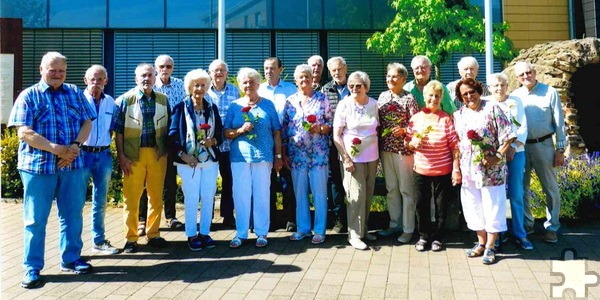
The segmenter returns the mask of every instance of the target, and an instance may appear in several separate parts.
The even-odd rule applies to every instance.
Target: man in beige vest
[[[125,218],[126,243],[122,251],[128,253],[136,252],[139,236],[137,231],[138,223],[140,198],[145,186],[148,195],[149,211],[147,222],[147,232],[148,244],[158,248],[167,247],[167,242],[160,237],[159,228],[162,210],[163,185],[165,177],[167,159],[166,152],[166,137],[168,133],[170,112],[167,98],[165,94],[153,91],[157,73],[151,64],[139,64],[135,71],[135,79],[137,86],[119,97],[116,101],[119,108],[113,124],[113,129],[116,133],[116,144],[119,163],[124,175],[123,180],[123,191]]]

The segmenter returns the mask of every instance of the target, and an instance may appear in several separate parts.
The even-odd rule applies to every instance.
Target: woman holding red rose
[[[390,63],[387,68],[386,82],[389,90],[381,93],[378,100],[379,118],[381,126],[379,138],[380,156],[383,168],[387,193],[387,205],[390,218],[389,228],[378,233],[382,236],[389,236],[402,233],[398,238],[398,242],[408,243],[412,237],[415,227],[415,206],[413,172],[413,151],[404,145],[404,141],[409,120],[419,110],[418,105],[413,95],[403,90],[408,72],[406,67],[398,63]]]
[[[483,87],[481,83],[471,78],[466,78],[459,81],[456,86],[456,95],[465,105],[454,113],[456,128],[460,141],[459,145],[460,153],[460,171],[462,183],[461,192],[461,201],[467,225],[470,229],[476,231],[478,242],[473,248],[467,251],[468,257],[476,257],[483,256],[482,261],[485,265],[495,263],[495,242],[499,232],[506,231],[506,189],[505,185],[507,170],[505,156],[516,137],[516,133],[511,126],[511,122],[495,102],[481,100]]]
[[[373,197],[377,163],[379,157],[377,131],[379,124],[379,118],[376,100],[367,95],[370,85],[370,80],[367,74],[361,71],[355,71],[348,78],[348,87],[351,94],[338,103],[336,110],[333,124],[334,128],[333,139],[343,164],[343,183],[347,198],[348,241],[356,249],[365,250],[369,247],[361,239],[376,240],[376,236],[367,232],[367,227],[372,197]]]
[[[325,242],[325,237],[327,213],[327,179],[328,173],[329,139],[328,135],[331,129],[333,117],[328,98],[322,93],[312,91],[312,68],[305,63],[296,67],[294,75],[295,82],[298,88],[298,92],[288,97],[283,112],[282,135],[283,144],[284,164],[291,169],[291,175],[296,201],[296,211],[297,231],[290,236],[290,240],[300,240],[311,235],[311,228],[314,233],[311,240],[312,244],[319,244]],[[309,192],[312,192],[315,210],[314,219],[314,228],[311,224],[309,197]]]
[[[429,246],[433,252],[443,250],[444,225],[446,217],[446,207],[452,196],[451,183],[458,179],[453,171],[459,169],[458,151],[457,147],[458,141],[451,116],[444,112],[440,107],[445,87],[438,81],[432,80],[422,89],[426,106],[419,112],[412,116],[410,120],[407,138],[407,146],[415,151],[414,158],[414,178],[417,219],[420,238],[415,247],[417,251],[425,251]],[[433,197],[435,208],[435,221],[433,226],[431,220],[431,201]]]
[[[174,155],[174,163],[177,167],[177,171],[182,180],[182,190],[184,195],[185,211],[185,229],[188,240],[188,247],[193,251],[197,251],[203,248],[211,248],[215,246],[214,240],[209,236],[213,210],[213,200],[217,189],[216,182],[218,171],[218,157],[220,153],[218,146],[222,141],[222,123],[217,107],[205,98],[206,91],[211,88],[211,78],[207,72],[200,69],[189,71],[184,79],[184,86],[187,96],[183,101],[174,107],[172,115],[172,120],[169,132],[169,137]],[[197,214],[199,201],[201,202],[200,231],[197,230]]]

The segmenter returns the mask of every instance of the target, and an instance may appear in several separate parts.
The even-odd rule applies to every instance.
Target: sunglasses
[[[355,84],[353,85],[348,85],[349,89],[353,89],[355,88],[359,89],[362,88],[363,85],[361,84]]]

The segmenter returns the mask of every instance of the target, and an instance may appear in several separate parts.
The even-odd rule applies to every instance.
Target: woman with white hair
[[[348,76],[348,87],[351,94],[339,102],[335,112],[333,137],[335,145],[343,162],[343,183],[347,198],[348,241],[356,249],[365,251],[368,247],[362,239],[376,240],[376,236],[367,232],[368,219],[373,195],[377,164],[379,157],[377,131],[379,124],[377,101],[367,95],[370,85],[370,78],[365,72],[357,71]]]
[[[506,75],[502,73],[496,73],[488,76],[487,83],[492,95],[481,99],[494,101],[502,110],[511,122],[511,126],[517,137],[508,149],[506,153],[506,158],[508,170],[507,183],[511,212],[512,233],[515,239],[516,243],[526,250],[533,250],[534,246],[527,238],[527,233],[525,228],[524,205],[523,199],[524,195],[524,188],[523,184],[525,165],[525,150],[524,146],[527,138],[527,122],[523,105],[521,101],[518,97],[507,94],[508,79]]]
[[[224,138],[231,139],[230,152],[231,167],[233,178],[233,194],[236,217],[236,235],[229,244],[230,248],[239,248],[248,237],[248,233],[251,211],[253,215],[254,231],[257,236],[256,247],[265,247],[268,243],[267,238],[270,222],[270,187],[271,169],[274,168],[278,172],[283,164],[279,117],[272,101],[266,100],[258,95],[258,90],[260,83],[260,75],[256,70],[249,68],[241,68],[237,76],[238,84],[245,96],[232,102],[228,109],[224,124]]]
[[[184,195],[185,213],[185,228],[189,250],[198,251],[204,248],[212,248],[216,245],[213,239],[209,236],[213,210],[213,201],[217,188],[216,182],[218,173],[218,157],[220,153],[218,146],[222,141],[222,122],[216,105],[206,99],[206,92],[211,86],[211,79],[208,73],[201,69],[189,71],[184,79],[184,86],[187,97],[174,107],[169,132],[169,138],[171,142],[175,166],[177,166],[177,171],[182,180],[182,190]],[[198,233],[197,226],[197,214],[199,201],[201,204],[200,225]]]
[[[327,213],[327,188],[329,141],[329,133],[331,129],[333,117],[328,98],[322,93],[312,91],[312,71],[310,66],[305,63],[296,67],[294,74],[295,83],[298,87],[298,92],[288,97],[284,108],[282,129],[284,162],[291,170],[293,185],[296,201],[296,209],[297,231],[290,236],[290,240],[300,240],[311,235],[311,229],[315,232],[310,243],[319,244],[325,242],[325,237]],[[315,210],[314,217],[314,228],[311,224],[310,206],[308,194],[312,192]]]

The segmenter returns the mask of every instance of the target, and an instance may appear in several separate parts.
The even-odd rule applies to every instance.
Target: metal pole
[[[493,67],[493,26],[491,0],[485,0],[484,5],[485,30],[485,37],[486,53],[485,57],[486,59],[486,77],[494,72]]]
[[[218,59],[225,60],[225,47],[226,41],[225,36],[226,38],[225,31],[225,0],[218,0]]]

